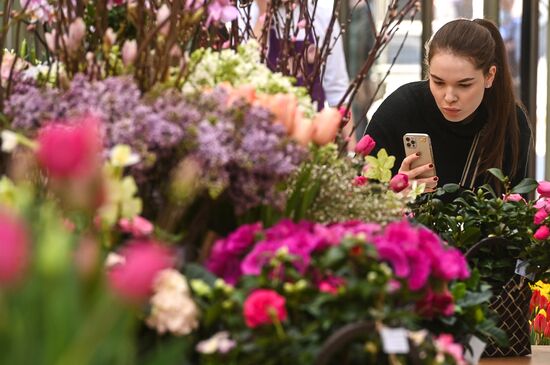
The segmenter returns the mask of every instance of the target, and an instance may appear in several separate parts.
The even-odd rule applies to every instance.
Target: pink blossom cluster
[[[547,240],[550,236],[550,231],[549,222],[548,218],[550,210],[550,182],[547,181],[543,181],[538,184],[537,191],[540,195],[540,199],[536,202],[535,207],[537,210],[534,216],[534,224],[539,226],[534,234],[534,238],[538,240]]]

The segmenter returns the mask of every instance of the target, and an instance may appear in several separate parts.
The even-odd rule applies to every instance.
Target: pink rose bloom
[[[153,232],[154,228],[152,223],[146,219],[140,216],[137,216],[131,219],[123,218],[119,220],[118,224],[121,230],[126,233],[130,233],[132,235],[137,238],[149,236]]]
[[[546,181],[542,181],[538,183],[537,191],[542,197],[549,198],[550,196],[550,182]]]
[[[365,185],[368,181],[368,179],[364,176],[356,176],[353,180],[352,185],[357,186],[361,186]]]
[[[392,177],[390,181],[389,186],[391,190],[397,193],[403,190],[408,187],[409,183],[408,182],[408,175],[401,173],[399,173]]]
[[[538,240],[546,240],[549,236],[550,238],[550,230],[547,226],[543,225],[544,226],[540,226],[534,234],[534,238]]]
[[[285,306],[286,302],[284,297],[272,290],[264,289],[258,289],[251,293],[246,299],[244,303],[243,313],[245,318],[246,325],[251,328],[255,328],[261,325],[273,323],[275,318],[280,322],[286,320],[287,316],[287,312]]]
[[[374,148],[375,148],[376,144],[374,140],[371,136],[367,134],[367,135],[363,136],[357,144],[356,143],[355,152],[357,153],[365,156],[371,153]]]
[[[29,243],[28,236],[22,221],[11,214],[7,212],[0,211],[0,287],[4,286],[8,286],[18,281],[21,277],[26,266],[28,258]]]
[[[322,292],[334,295],[338,294],[338,291],[340,287],[344,286],[345,283],[344,279],[338,277],[333,276],[329,277],[328,277],[323,280],[319,282],[318,287],[319,291]]]
[[[521,194],[511,194],[507,195],[503,194],[503,200],[507,202],[516,202],[525,201]]]
[[[544,220],[548,217],[548,213],[545,208],[538,209],[534,216],[534,224],[538,225],[542,224]]]
[[[134,240],[122,249],[120,253],[124,259],[124,263],[113,266],[109,273],[109,277],[110,283],[114,291],[122,298],[130,302],[141,302],[147,299],[152,293],[154,279],[159,272],[173,266],[174,260],[173,255],[170,249],[153,241],[147,240]]]
[[[463,357],[463,349],[461,345],[454,342],[454,337],[450,334],[442,334],[436,338],[435,343],[439,351],[449,354],[455,361],[457,365],[467,365]]]
[[[68,124],[63,124],[55,122],[49,124],[39,130],[38,141],[39,145],[37,153],[37,158],[41,166],[54,178],[78,178],[87,177],[99,168],[99,155],[101,148],[101,142],[98,129],[99,121],[91,117],[87,117]]]

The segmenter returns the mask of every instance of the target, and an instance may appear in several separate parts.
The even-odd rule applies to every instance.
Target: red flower
[[[353,180],[352,185],[355,186],[361,186],[365,185],[368,181],[368,179],[364,176],[356,176]]]
[[[535,318],[533,322],[533,329],[538,333],[544,333],[546,326],[546,318],[544,315],[540,314],[538,314]]]
[[[530,312],[534,312],[532,311],[537,307],[538,307],[539,300],[541,295],[539,290],[534,290],[530,301]]]
[[[367,135],[363,136],[359,142],[357,144],[355,148],[355,152],[357,153],[365,156],[371,153],[374,148],[375,148],[376,144],[374,140],[371,136],[367,134]]]
[[[171,250],[153,241],[144,240],[140,241],[131,241],[121,252],[124,262],[116,265],[110,270],[109,275],[110,283],[115,292],[121,297],[131,302],[140,302],[147,299],[152,293],[153,282],[157,274],[163,270],[173,266],[173,256]]]
[[[263,289],[259,289],[251,293],[245,301],[243,311],[247,327],[253,328],[265,324],[269,324],[273,323],[275,318],[279,321],[284,321],[287,317],[287,312],[285,306],[285,298],[273,290]]]
[[[431,318],[435,315],[440,313],[446,316],[451,316],[454,312],[454,304],[452,295],[446,288],[442,293],[438,293],[434,292],[429,288],[425,297],[416,303],[416,309],[419,314],[424,317]]]
[[[38,136],[38,141],[39,145],[37,153],[37,158],[42,167],[54,178],[77,178],[86,177],[92,174],[99,166],[98,159],[101,148],[101,142],[98,129],[99,121],[91,117],[87,117],[80,120],[71,121],[71,124],[51,123],[40,129]]]
[[[21,276],[25,268],[27,262],[29,241],[28,237],[22,222],[17,218],[7,212],[0,211],[0,287],[5,285],[7,286],[16,282]]]

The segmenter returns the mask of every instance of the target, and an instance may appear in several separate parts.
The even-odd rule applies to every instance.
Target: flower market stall
[[[315,97],[315,82],[326,73],[327,61],[343,31],[338,20],[339,1],[334,1],[324,38],[316,42],[306,37],[299,52],[296,37],[312,29],[318,1],[270,1],[259,31],[250,25],[250,2],[223,0],[87,0],[7,0],[2,3],[0,109],[2,153],[0,159],[0,364],[315,364],[472,364],[478,361],[486,345],[508,349],[512,339],[493,304],[514,274],[521,278],[529,309],[523,322],[533,344],[548,344],[550,322],[546,321],[548,294],[544,274],[549,265],[549,183],[526,179],[513,188],[499,171],[492,171],[505,187],[502,197],[487,187],[468,193],[449,185],[427,195],[423,185],[410,184],[405,174],[390,174],[396,160],[383,149],[371,156],[376,141],[366,135],[351,149],[349,106],[364,78],[401,23],[414,17],[419,8],[415,1],[392,2],[376,33],[376,42],[362,69],[336,104],[328,108]],[[276,66],[269,63],[268,37],[272,27],[286,31],[279,46],[283,55]],[[473,253],[469,250],[484,239],[495,237],[506,240],[496,256],[490,246]],[[537,189],[541,198],[527,202],[521,195]],[[4,49],[8,35],[17,39],[12,50]]]

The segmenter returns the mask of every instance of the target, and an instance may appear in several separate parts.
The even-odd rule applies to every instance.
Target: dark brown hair
[[[498,29],[492,22],[482,19],[469,20],[465,19],[457,19],[446,24],[436,32],[427,47],[426,62],[428,66],[432,58],[437,52],[444,51],[470,59],[476,69],[481,70],[486,75],[492,65],[496,66],[496,72],[492,87],[485,89],[483,100],[488,113],[488,120],[480,139],[480,146],[492,147],[484,149],[481,158],[478,174],[484,173],[487,169],[492,167],[503,168],[503,158],[506,145],[510,146],[511,170],[506,172],[514,177],[518,169],[518,163],[520,135],[515,106],[519,105],[515,95],[505,47],[502,37]]]

